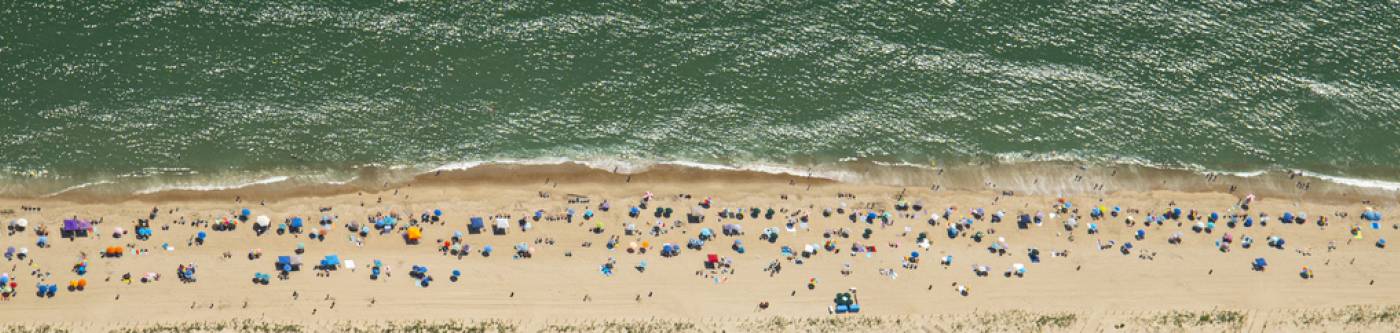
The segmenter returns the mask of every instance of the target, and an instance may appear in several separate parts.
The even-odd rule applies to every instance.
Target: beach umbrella
[[[23,218],[15,219],[12,223],[13,226],[21,228],[24,228],[28,226],[29,222],[28,220]]]
[[[436,209],[433,211],[433,215],[437,217],[441,217],[442,215],[442,210],[440,209]]]
[[[241,211],[241,216],[246,217],[250,215],[251,214],[251,210],[247,208],[243,208]]]
[[[916,251],[912,251],[910,255],[910,257],[914,258],[918,258],[920,257],[920,253]]]
[[[258,226],[263,227],[267,227],[270,223],[270,218],[264,215],[260,215],[256,217],[255,221]]]
[[[304,220],[300,217],[294,217],[291,222],[291,227],[294,228],[301,228],[303,225]]]
[[[1362,217],[1365,220],[1373,222],[1379,222],[1382,218],[1381,213],[1377,211],[1368,209],[1366,212],[1363,212]]]
[[[197,238],[199,239],[203,239],[207,237],[207,233],[203,231],[201,231],[197,233]]]

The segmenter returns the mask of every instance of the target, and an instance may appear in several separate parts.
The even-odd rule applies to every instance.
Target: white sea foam
[[[1300,172],[1305,176],[1312,177],[1339,184],[1357,187],[1380,189],[1390,191],[1400,191],[1400,182],[1395,182],[1379,180],[1354,178],[1328,175],[1307,171]]]
[[[167,191],[213,191],[239,189],[251,186],[277,183],[286,181],[292,178],[286,176],[274,176],[246,182],[215,184],[168,184],[156,186],[134,192],[136,194],[141,195],[150,194]]]
[[[101,180],[103,181],[90,182],[67,187],[58,191],[41,196],[42,197],[51,197],[55,196],[72,191],[100,185],[108,184],[112,184],[115,182],[108,180]]]

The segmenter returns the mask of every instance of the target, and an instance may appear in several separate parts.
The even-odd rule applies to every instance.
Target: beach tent
[[[301,256],[296,255],[294,256],[279,256],[277,261],[276,268],[280,271],[299,271],[302,263]]]
[[[66,238],[79,237],[86,237],[93,228],[90,222],[76,219],[68,219],[65,220],[61,229],[61,235]]]
[[[471,217],[470,222],[468,228],[468,232],[472,234],[477,234],[481,232],[485,228],[484,221],[481,217]]]
[[[1252,264],[1253,269],[1257,271],[1262,271],[1267,267],[1267,263],[1265,259],[1261,257],[1255,259]]]
[[[722,231],[725,235],[729,236],[742,235],[742,226],[735,224],[725,224],[722,229]]]
[[[331,254],[333,255],[328,255],[323,258],[320,263],[320,268],[328,270],[333,270],[337,268],[341,263],[341,259],[337,255]]]
[[[506,234],[509,227],[509,220],[505,218],[497,218],[495,221],[495,225],[493,231],[495,234],[502,235]]]
[[[704,218],[704,208],[698,205],[691,208],[691,212],[687,216],[687,221],[690,223],[699,223],[703,222]]]

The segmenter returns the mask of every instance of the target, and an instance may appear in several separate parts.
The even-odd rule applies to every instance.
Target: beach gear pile
[[[835,304],[831,312],[836,314],[859,313],[861,309],[860,304],[855,300],[853,292],[843,292],[837,293],[835,299],[833,300]]]
[[[428,266],[413,265],[409,273],[409,276],[417,281],[417,284],[421,287],[425,288],[429,286],[433,279],[428,273]]]

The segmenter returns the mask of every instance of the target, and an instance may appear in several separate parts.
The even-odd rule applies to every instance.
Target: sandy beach
[[[1248,187],[1234,193],[1112,189],[1051,195],[1007,193],[996,189],[945,189],[875,185],[750,172],[671,169],[624,175],[584,168],[501,166],[423,175],[407,182],[370,187],[278,188],[259,186],[223,191],[174,191],[127,197],[74,194],[50,198],[0,198],[3,223],[25,218],[29,228],[0,237],[3,247],[27,248],[27,257],[0,262],[18,290],[0,305],[0,321],[12,331],[45,328],[78,332],[164,328],[173,331],[247,331],[274,326],[290,331],[482,330],[489,331],[1048,331],[1385,331],[1400,327],[1400,257],[1376,245],[1379,239],[1395,240],[1396,203],[1355,197],[1323,199],[1260,195],[1242,210]],[[60,238],[65,218],[94,221],[95,230],[88,237]],[[387,234],[375,229],[362,238],[345,225],[372,223],[392,214],[397,222]],[[293,254],[303,244],[303,268],[278,278],[276,258]],[[833,314],[835,295],[853,290],[861,312]],[[357,265],[324,272],[313,266],[328,254]],[[216,231],[202,223],[237,220],[244,208],[252,213],[232,231]],[[139,241],[132,230],[155,210],[151,238]],[[304,233],[277,233],[277,226],[297,216],[306,222]],[[196,265],[195,281],[184,283],[175,277],[181,264]],[[410,273],[413,266],[426,266],[432,282],[425,288]],[[257,236],[252,227],[258,215],[269,217],[273,230]],[[449,248],[471,247],[462,257],[441,249],[458,231],[464,235]],[[505,216],[510,226],[503,236],[489,231],[495,216]],[[471,217],[484,217],[489,230],[479,234],[468,233]],[[35,297],[36,284],[58,284],[55,297]],[[1192,230],[1213,212],[1221,216],[1210,232]],[[684,247],[707,228],[715,233],[698,249]],[[1180,208],[1183,215],[1147,225],[1148,216],[1169,213]],[[1375,230],[1362,217],[1369,207],[1383,217]],[[150,272],[161,274],[158,282],[122,281],[124,273],[138,279]],[[36,228],[48,228],[50,246],[39,248]],[[706,269],[708,254],[715,254],[728,268]],[[421,242],[406,243],[407,228],[421,228]],[[677,256],[661,256],[666,242],[682,247]],[[124,249],[121,258],[100,257],[109,246]],[[723,235],[726,224],[742,225],[742,235]],[[370,264],[382,261],[384,274],[372,280]],[[1280,222],[1284,213],[1307,216],[1299,223]],[[81,278],[87,282],[82,291],[68,291],[69,282]],[[273,276],[265,286],[252,282],[255,272]],[[1021,214],[1042,218],[1018,229]],[[777,241],[763,240],[764,228],[776,228]],[[1279,249],[1266,244],[1273,235],[1287,241]],[[528,246],[529,258],[515,256],[516,244]],[[1265,270],[1251,269],[1256,257],[1268,260]],[[322,240],[308,238],[312,228],[327,231]],[[650,244],[646,252],[628,250],[633,242]],[[704,215],[701,223],[688,223],[687,212]],[[988,249],[1004,238],[1004,256]],[[948,236],[953,223],[965,225],[956,237]],[[1024,275],[1006,274],[1016,264],[1024,265]],[[417,220],[440,210],[439,222]],[[86,260],[87,272],[80,277],[73,268]],[[655,217],[656,209],[672,209],[671,217]],[[651,194],[636,218],[628,214]],[[973,272],[978,265],[989,267],[987,277]],[[1040,253],[1036,264],[1027,255],[1032,247]],[[918,245],[919,234],[926,234],[927,249]],[[201,245],[192,240],[201,232],[207,235]],[[480,251],[488,245],[495,249],[488,258]],[[1228,234],[1227,252],[1218,244]],[[128,233],[114,239],[116,227]],[[1090,216],[1101,205],[1103,217]],[[1180,243],[1168,242],[1179,231]],[[801,253],[811,243],[815,253]]]

